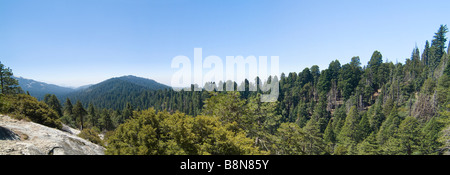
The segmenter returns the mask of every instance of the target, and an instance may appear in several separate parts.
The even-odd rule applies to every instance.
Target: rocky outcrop
[[[56,129],[47,127],[43,125],[27,121],[13,119],[7,116],[0,115],[0,155],[100,155],[104,154],[105,148],[95,144],[76,136],[76,130],[70,128],[66,126],[63,127],[63,131]]]

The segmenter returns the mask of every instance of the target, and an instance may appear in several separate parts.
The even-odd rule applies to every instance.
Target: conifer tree
[[[121,123],[126,121],[128,119],[132,118],[133,114],[133,109],[130,103],[128,101],[126,105],[126,106],[122,113],[122,118]]]
[[[336,141],[335,135],[332,123],[334,122],[331,119],[329,123],[328,121],[328,124],[325,130],[323,138],[324,138],[325,143],[335,143]]]
[[[69,116],[73,114],[73,106],[69,98],[66,98],[66,102],[64,104],[63,114]]]
[[[334,150],[334,146],[336,142],[336,138],[335,134],[333,130],[335,130],[332,128],[334,128],[332,124],[333,122],[334,121],[330,120],[326,128],[323,136],[324,144],[326,144],[328,151],[326,151],[332,153]]]
[[[385,116],[382,110],[381,102],[377,101],[372,107],[374,110],[373,114],[369,121],[371,126],[372,130],[378,132],[384,120],[385,120]],[[380,99],[382,99],[381,97]]]
[[[359,128],[360,117],[357,109],[356,106],[352,106],[350,110],[347,115],[344,125],[338,136],[339,144],[347,150],[347,154],[355,154],[356,149],[356,145],[359,141],[360,137]]]
[[[57,116],[61,116],[63,115],[62,111],[62,107],[60,102],[57,98],[56,95],[46,94],[44,97],[44,102],[52,109],[59,115]]]
[[[113,127],[113,122],[112,122],[110,113],[107,109],[103,109],[101,112],[99,120],[98,120],[100,128],[99,126],[100,131],[101,130],[108,130],[106,131],[112,130],[114,126]]]
[[[375,90],[379,88],[379,81],[378,70],[383,62],[382,58],[382,54],[378,51],[377,50],[372,54],[371,58],[368,63],[367,67],[368,73],[368,77],[371,83],[371,87]]]
[[[358,153],[358,155],[377,155],[381,154],[380,149],[380,148],[376,139],[376,133],[374,132],[372,132],[367,138],[357,145]]]
[[[446,34],[448,31],[447,25],[441,25],[437,33],[436,32],[433,41],[432,39],[432,43],[431,47],[435,47],[435,58],[438,59],[436,62],[439,63],[439,61],[444,54],[446,46],[445,47],[446,40],[447,42]]]
[[[422,62],[424,65],[428,65],[429,63],[430,49],[430,45],[428,39],[425,44],[425,46],[424,50],[422,54]]]
[[[75,122],[76,120],[79,124],[80,128],[80,130],[83,130],[84,122],[84,118],[87,114],[87,113],[82,104],[80,101],[77,101],[74,107],[73,108],[73,115],[75,118]]]
[[[305,141],[307,144],[306,143],[306,148],[305,150],[307,155],[316,155],[321,154],[324,150],[324,144],[322,139],[322,135],[320,131],[320,126],[318,122],[315,118],[313,118],[309,120],[306,125],[303,129],[305,131],[306,135]]]
[[[345,110],[345,106],[342,106],[336,110],[333,115],[333,123],[334,131],[336,138],[337,143],[339,140],[338,136],[343,127],[345,123],[346,117],[347,115]]]
[[[400,124],[401,120],[396,107],[394,105],[394,108],[392,108],[391,112],[387,118],[383,123],[381,126],[379,131],[377,135],[377,141],[378,141],[380,145],[382,145],[392,136],[398,131],[398,127]]]
[[[367,113],[363,114],[359,123],[359,129],[358,127],[359,136],[359,140],[363,140],[364,139],[372,132],[371,129],[369,121],[367,115]]]
[[[398,138],[400,139],[400,146],[399,144],[400,150],[399,154],[405,154],[410,155],[414,152],[418,150],[420,145],[421,140],[420,125],[416,118],[412,117],[408,117],[403,120],[399,126]]]
[[[87,114],[88,120],[92,128],[93,127],[97,127],[98,121],[98,117],[99,119],[97,112],[96,114],[96,109],[94,107],[92,103],[89,103],[87,110]]]
[[[439,152],[437,150],[443,145],[439,142],[438,141],[439,133],[442,129],[444,127],[443,123],[439,122],[438,121],[437,117],[433,117],[427,122],[421,131],[423,136],[422,141],[421,147],[420,151],[421,150],[423,154],[435,154]]]
[[[0,89],[1,94],[14,94],[21,93],[21,88],[19,87],[18,80],[14,79],[13,76],[12,70],[8,67],[7,69],[0,61]]]

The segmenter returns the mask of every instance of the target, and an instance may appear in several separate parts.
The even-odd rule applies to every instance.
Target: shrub
[[[35,98],[31,96],[23,94],[16,95],[1,95],[1,104],[0,112],[5,114],[9,114],[13,117],[19,119],[27,119],[33,122],[45,125],[51,127],[55,128],[60,129],[62,128],[62,124],[56,112],[52,109],[48,107],[48,105],[43,102],[40,102]]]
[[[98,137],[99,133],[94,130],[90,128],[86,128],[88,129],[83,129],[78,136],[84,139],[91,141],[91,142],[99,145],[104,146],[103,142],[99,136]]]

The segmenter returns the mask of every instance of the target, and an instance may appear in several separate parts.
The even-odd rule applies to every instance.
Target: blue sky
[[[303,68],[318,64],[322,71],[332,60],[339,59],[342,65],[349,62],[352,56],[360,56],[362,64],[366,64],[374,50],[379,50],[386,60],[402,62],[411,55],[412,49],[417,45],[422,51],[426,39],[430,41],[440,24],[450,24],[448,12],[450,5],[449,0],[407,1],[377,0],[354,1],[348,0],[341,1],[259,0],[229,0],[225,1],[213,0],[161,0],[155,1],[145,0],[0,0],[0,61],[7,66],[12,68],[15,75],[64,86],[78,86],[100,82],[108,78],[126,75],[134,75],[153,79],[169,85],[173,71],[170,66],[172,58],[178,55],[185,55],[193,59],[194,48],[203,48],[203,56],[216,55],[223,59],[227,56],[280,56],[280,72],[300,72]]]

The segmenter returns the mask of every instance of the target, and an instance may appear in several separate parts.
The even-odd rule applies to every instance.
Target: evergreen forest
[[[0,113],[61,129],[63,124],[82,130],[79,136],[106,147],[106,154],[117,155],[295,155],[435,155],[448,154],[450,145],[450,45],[446,36],[448,29],[446,25],[441,25],[430,41],[425,41],[425,48],[412,48],[410,57],[403,62],[394,63],[384,58],[381,52],[375,50],[367,63],[361,63],[360,58],[356,56],[347,60],[333,60],[326,69],[314,65],[297,72],[283,73],[278,77],[268,77],[263,84],[267,84],[274,80],[279,82],[279,96],[276,102],[264,103],[260,101],[263,91],[249,91],[250,81],[217,83],[218,86],[237,85],[245,86],[245,91],[176,91],[170,88],[141,88],[129,82],[119,81],[110,81],[99,89],[83,95],[59,96],[48,94],[40,101],[23,91],[13,76],[12,70],[1,63],[0,79],[1,83],[0,106]],[[261,81],[260,77],[255,77],[257,84]],[[140,81],[132,77],[134,82]],[[192,90],[198,85],[192,85]]]

